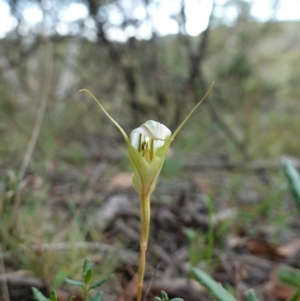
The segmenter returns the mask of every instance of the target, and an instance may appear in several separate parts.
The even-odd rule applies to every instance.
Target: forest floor
[[[204,158],[194,165],[192,157],[177,168],[168,158],[157,188],[151,199],[151,225],[145,279],[145,289],[150,288],[147,294],[147,300],[152,300],[164,290],[172,297],[180,297],[187,301],[212,300],[206,290],[195,280],[189,277],[189,268],[195,265],[208,273],[235,295],[238,300],[244,300],[247,291],[252,287],[261,300],[286,300],[295,289],[280,282],[277,274],[283,269],[295,271],[300,270],[300,212],[297,208],[290,193],[279,162],[259,162],[245,166],[236,166],[224,158]],[[89,257],[95,270],[95,278],[102,278],[111,273],[116,274],[104,287],[104,300],[132,301],[136,293],[137,273],[139,253],[139,200],[131,185],[131,173],[120,165],[112,166],[101,160],[96,164],[85,164],[79,169],[70,164],[49,167],[48,173],[41,176],[28,173],[17,186],[14,173],[7,170],[2,172],[5,179],[5,202],[2,208],[2,254],[2,269],[0,277],[1,291],[8,289],[10,298],[2,301],[32,301],[31,286],[36,287],[48,295],[52,287],[57,288],[60,301],[79,292],[62,282],[65,277],[78,279],[84,258]],[[84,300],[78,297],[74,300]]]

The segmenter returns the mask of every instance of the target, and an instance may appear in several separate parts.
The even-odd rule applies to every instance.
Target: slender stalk
[[[45,80],[44,85],[42,90],[42,94],[36,118],[34,127],[22,162],[19,172],[19,177],[21,181],[26,173],[26,172],[30,162],[41,131],[44,118],[47,105],[50,92],[53,72],[53,46],[51,42],[47,42],[46,47],[46,57],[45,74],[44,76]]]
[[[84,301],[87,301],[88,299],[88,286],[85,282],[84,286],[83,291],[84,289]]]
[[[142,296],[143,284],[144,276],[146,261],[146,253],[148,241],[149,234],[150,220],[150,196],[148,195],[141,195],[140,198],[141,223],[140,247],[140,258],[139,262],[138,279],[137,297],[137,301],[142,301]]]

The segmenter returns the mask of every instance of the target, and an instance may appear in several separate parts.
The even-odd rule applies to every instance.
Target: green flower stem
[[[84,301],[87,301],[88,299],[88,290],[89,292],[88,288],[88,284],[85,283],[84,286],[83,290],[84,292]]]
[[[141,223],[140,249],[140,258],[139,262],[138,279],[137,297],[137,301],[141,301],[142,299],[143,283],[145,270],[146,260],[146,253],[148,241],[149,234],[150,220],[150,196],[148,195],[141,195],[140,198]]]

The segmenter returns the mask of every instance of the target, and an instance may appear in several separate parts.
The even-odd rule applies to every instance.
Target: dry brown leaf
[[[246,249],[253,254],[272,260],[275,260],[280,258],[281,256],[278,254],[277,249],[276,247],[263,240],[259,239],[255,239],[251,238],[253,239],[249,239],[245,244]]]
[[[125,194],[115,194],[108,198],[104,204],[99,208],[96,216],[96,220],[99,225],[102,228],[104,228],[111,223],[114,223],[117,217],[121,215],[134,215],[139,213],[138,208],[132,206],[132,200]]]
[[[153,284],[152,282],[151,290],[156,291],[154,292],[159,292],[162,290],[166,291],[167,293],[171,295],[175,295],[180,291],[185,291],[192,290],[198,293],[201,293],[205,291],[203,287],[197,281],[193,279],[179,278],[163,278],[161,279],[154,279]],[[147,283],[144,285],[147,286]]]
[[[295,288],[292,287],[284,284],[279,280],[277,275],[277,271],[276,269],[272,272],[270,280],[264,285],[264,289],[263,290],[265,294],[269,297],[273,299],[287,300],[295,291]]]
[[[246,238],[238,236],[234,234],[230,234],[226,236],[227,245],[231,248],[235,248],[239,247],[244,246],[246,242]]]
[[[265,284],[264,290],[267,296],[273,299],[274,298],[275,299],[286,300],[294,293],[295,289],[291,287],[283,285],[284,284],[278,283],[274,283],[271,281],[270,281]]]
[[[211,184],[209,179],[205,177],[201,176],[200,175],[196,173],[192,173],[191,176],[191,177],[193,181],[200,189],[203,193],[208,194],[209,194],[210,190],[210,188]]]
[[[137,292],[137,284],[138,278],[136,274],[127,285],[121,295],[118,297],[117,301],[132,301],[132,299],[136,296]]]
[[[57,300],[59,301],[63,301],[67,300],[70,296],[71,297],[70,293],[67,292],[62,290],[58,290],[57,293]],[[71,300],[74,301],[83,301],[83,298],[81,297],[76,296]]]
[[[212,215],[212,220],[214,225],[216,226],[220,224],[220,223],[225,221],[236,216],[238,212],[237,208],[233,207],[231,208],[223,209],[223,210]]]
[[[127,189],[131,187],[132,187],[132,173],[128,172],[121,172],[119,173],[113,177],[111,179],[107,185],[106,188],[107,190],[122,189]]]
[[[299,250],[300,252],[300,238],[298,238],[296,239],[290,243],[285,245],[278,248],[277,247],[277,252],[280,256],[285,257],[291,257],[295,255]]]

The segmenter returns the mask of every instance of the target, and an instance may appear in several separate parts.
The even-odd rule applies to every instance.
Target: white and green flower
[[[107,112],[102,105],[90,91],[84,89],[79,91],[88,92],[108,117],[117,127],[120,131],[125,139],[128,150],[130,162],[133,172],[133,185],[137,193],[141,196],[147,196],[151,195],[155,188],[157,180],[164,162],[169,147],[171,143],[186,122],[206,97],[213,85],[213,83],[203,98],[194,108],[172,135],[171,132],[166,126],[158,122],[151,120],[148,121],[132,131],[129,138],[122,128]]]
[[[137,297],[137,301],[142,301],[143,281],[145,271],[146,253],[148,240],[150,221],[150,197],[155,188],[156,184],[158,178],[169,148],[171,143],[186,122],[206,97],[213,85],[213,83],[203,98],[194,108],[172,135],[171,132],[166,126],[158,122],[150,120],[145,123],[131,132],[130,139],[122,128],[107,112],[102,105],[90,91],[86,90],[80,90],[90,94],[110,120],[115,124],[122,134],[126,142],[128,150],[130,162],[133,172],[133,185],[140,198],[141,221],[140,258],[138,274]]]

